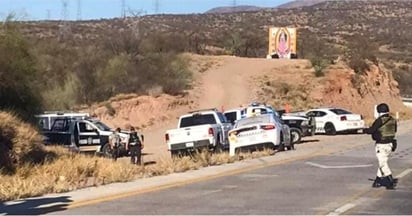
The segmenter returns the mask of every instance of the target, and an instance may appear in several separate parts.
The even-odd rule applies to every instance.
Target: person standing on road
[[[119,153],[119,147],[121,143],[121,139],[120,134],[121,129],[120,128],[116,128],[116,129],[112,135],[111,134],[110,141],[110,145],[112,152],[112,157],[114,161],[116,161],[118,157]]]
[[[377,106],[377,111],[379,116],[373,123],[371,127],[363,130],[364,133],[371,134],[374,141],[376,141],[375,150],[379,165],[376,178],[372,185],[373,188],[384,186],[388,189],[394,189],[396,182],[397,181],[393,179],[391,171],[388,164],[388,160],[391,152],[396,150],[396,145],[397,145],[395,137],[397,130],[397,124],[396,120],[389,113],[389,107],[386,103],[382,103]]]
[[[128,143],[126,146],[126,150],[130,150],[131,159],[131,163],[134,164],[141,165],[141,158],[142,150],[144,147],[143,141],[144,139],[143,135],[139,136],[134,127],[131,127],[130,130],[130,136],[128,142]]]
[[[316,131],[316,121],[315,116],[312,112],[308,117],[309,117],[309,124],[311,135],[312,136],[314,136]]]

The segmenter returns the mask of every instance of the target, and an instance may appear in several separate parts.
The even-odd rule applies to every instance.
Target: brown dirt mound
[[[356,113],[360,113],[367,119],[373,119],[373,111],[374,105],[381,103],[387,103],[391,108],[391,112],[402,112],[405,108],[401,99],[398,84],[394,79],[391,72],[381,65],[376,65],[370,64],[370,70],[363,74],[357,74],[352,70],[346,66],[332,67],[328,71],[324,80],[324,85],[317,90],[321,90],[312,94],[324,95],[318,102],[324,106],[334,106],[348,109]]]

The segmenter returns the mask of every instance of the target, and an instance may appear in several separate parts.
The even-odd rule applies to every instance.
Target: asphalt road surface
[[[412,139],[412,135],[407,133],[398,137],[399,147],[390,160],[390,166],[394,175],[400,177],[396,190],[376,189],[371,188],[372,180],[376,177],[377,163],[373,144],[357,146],[348,150],[340,151],[329,154],[265,167],[209,180],[150,192],[132,196],[59,211],[52,214],[145,214],[188,214],[192,215],[203,214],[302,214],[307,215],[319,214],[323,215],[356,214],[412,214],[412,145],[408,141]],[[360,139],[354,136],[344,142],[356,142]],[[288,154],[288,152],[281,152],[277,154]],[[365,135],[359,135],[364,139]]]

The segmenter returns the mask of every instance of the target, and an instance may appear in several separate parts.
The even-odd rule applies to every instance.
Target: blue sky
[[[202,13],[214,7],[237,5],[251,5],[265,7],[273,7],[287,2],[291,0],[157,0],[158,4],[156,8],[156,0],[125,0],[126,9],[130,9],[133,11],[141,11],[142,14],[153,14],[157,11],[164,14],[179,14]],[[63,0],[0,0],[0,18],[3,20],[6,16],[12,12],[16,14],[17,18],[21,20],[43,20],[49,18],[55,20],[59,20],[66,16],[71,20],[76,20],[78,17],[78,0],[67,0],[67,12],[65,16],[63,14]],[[80,15],[81,20],[119,17],[121,14],[122,0],[81,0],[81,11]]]

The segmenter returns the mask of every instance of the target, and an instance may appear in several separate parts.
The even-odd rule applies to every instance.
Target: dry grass
[[[28,162],[31,163],[41,163],[46,156],[46,152],[43,150],[41,141],[42,141],[41,137],[38,133],[36,129],[32,127],[28,124],[23,122],[13,114],[5,112],[0,111],[0,171],[4,173],[10,173],[14,172],[17,166]]]
[[[408,120],[412,119],[412,108],[404,106],[399,112],[399,116],[400,120]],[[393,116],[395,116],[394,114]]]
[[[125,161],[114,162],[109,159],[70,152],[66,148],[57,147],[46,147],[47,151],[52,152],[57,155],[56,159],[48,160],[41,165],[25,164],[19,167],[13,175],[0,175],[0,182],[2,182],[0,189],[0,201],[13,200],[28,197],[38,196],[49,193],[56,193],[65,192],[86,187],[102,185],[115,182],[125,182],[140,178],[144,178],[199,169],[203,167],[232,163],[236,161],[273,155],[274,151],[269,149],[250,153],[242,153],[232,158],[228,153],[213,154],[209,152],[202,152],[198,154],[193,154],[191,157],[187,156],[179,158],[161,158],[156,164],[147,166],[134,166]]]
[[[109,159],[70,152],[61,147],[47,147],[46,150],[55,154],[57,158],[46,160],[42,165],[36,165],[27,163],[18,167],[13,175],[0,175],[0,180],[2,184],[0,188],[0,200],[11,200],[26,197],[36,196],[48,193],[63,192],[90,186],[94,186],[116,182],[123,182],[133,180],[142,169],[127,163],[114,163]]]
[[[202,167],[232,163],[238,160],[253,158],[270,155],[274,153],[272,150],[267,150],[250,154],[244,154],[234,157],[230,157],[228,153],[214,154],[207,152],[202,152],[185,157],[177,158],[163,158],[153,165],[147,166],[135,166],[129,163],[127,159],[114,162],[110,159],[72,152],[65,148],[58,146],[43,146],[41,143],[41,138],[36,129],[21,121],[13,115],[5,112],[0,112],[0,127],[1,167],[0,180],[1,184],[0,189],[0,201],[13,200],[21,198],[43,195],[43,194],[64,192],[86,187],[102,185],[114,182],[123,182],[130,181],[134,179],[161,175],[198,169]]]

